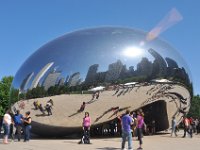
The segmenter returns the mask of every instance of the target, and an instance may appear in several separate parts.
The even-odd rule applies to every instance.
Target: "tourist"
[[[14,116],[13,118],[14,122],[14,127],[15,125],[17,136],[19,142],[21,138],[21,132],[23,125],[22,121],[23,117],[22,113],[21,115],[19,110],[17,110],[17,112]]]
[[[10,115],[10,111],[6,111],[6,112],[3,118],[3,123],[4,133],[4,137],[3,142],[4,144],[8,144],[8,137],[10,133],[10,126],[12,122],[12,119]]]
[[[3,118],[4,117],[0,116],[0,138],[1,136],[1,132],[3,120]]]
[[[132,137],[136,137],[137,135],[136,127],[137,123],[137,117],[135,112],[134,111],[131,115],[132,119],[133,119],[132,132]]]
[[[172,137],[174,132],[175,136],[177,136],[176,129],[176,121],[174,115],[172,118],[171,126],[172,125],[171,137]]]
[[[26,142],[30,140],[30,136],[31,124],[32,120],[30,116],[30,111],[29,111],[25,113],[25,118],[21,119],[23,121],[24,127],[24,142]]]
[[[91,119],[89,115],[89,112],[85,112],[85,118],[84,116],[82,126],[84,133],[83,137],[81,141],[83,142],[81,143],[90,144],[90,131],[91,123]]]
[[[125,149],[126,138],[127,139],[128,137],[128,149],[131,150],[132,150],[132,135],[131,130],[132,132],[131,127],[132,123],[133,125],[133,121],[131,117],[130,116],[130,111],[128,110],[126,110],[126,114],[121,118],[122,130],[122,143],[121,148],[124,149]]]
[[[186,136],[186,131],[189,135],[190,133],[191,138],[192,137],[191,133],[189,131],[190,126],[190,122],[188,118],[185,116],[184,115],[183,120],[184,133],[183,138],[187,137]]]
[[[144,112],[143,114],[142,109],[139,109],[137,112],[137,133],[139,142],[139,146],[138,150],[141,149],[142,149],[142,145],[143,143],[142,138],[143,134],[144,120]]]

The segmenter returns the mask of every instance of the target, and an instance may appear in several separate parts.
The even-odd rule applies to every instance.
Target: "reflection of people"
[[[78,111],[79,112],[83,112],[85,109],[86,103],[84,101],[83,103]]]
[[[46,103],[50,103],[53,107],[54,103],[52,99],[51,99]]]
[[[49,115],[52,115],[52,107],[50,103],[47,103],[45,107],[49,117]]]
[[[123,116],[121,120],[122,128],[122,143],[121,148],[124,149],[125,149],[125,144],[127,137],[128,139],[128,149],[132,149],[132,140],[131,125],[133,124],[132,119],[130,116],[130,111],[128,110],[126,110],[126,115]]]
[[[152,135],[154,135],[156,131],[155,127],[156,129],[155,125],[156,126],[155,124],[155,120],[153,120],[152,123]]]
[[[24,142],[29,141],[30,140],[30,136],[31,124],[32,120],[30,116],[30,111],[29,111],[25,113],[25,118],[23,119],[22,120],[24,124]]]
[[[90,132],[91,120],[89,116],[89,112],[85,112],[85,117],[83,118],[83,122],[82,126],[83,128],[84,134],[83,138],[82,143],[85,143],[90,144]]]
[[[4,144],[8,144],[8,137],[10,133],[10,126],[12,122],[12,119],[9,113],[11,112],[9,111],[7,111],[4,116],[3,119],[3,123],[4,133],[4,137],[3,142]]]

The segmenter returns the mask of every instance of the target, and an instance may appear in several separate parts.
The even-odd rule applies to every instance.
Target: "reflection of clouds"
[[[145,41],[146,33],[145,32],[131,29],[122,28],[106,27],[102,28],[96,28],[83,30],[72,32],[57,39],[49,43],[42,47],[33,55],[27,60],[23,67],[16,76],[18,77],[14,83],[21,82],[17,84],[21,86],[24,79],[25,79],[27,74],[33,72],[35,73],[34,78],[48,62],[55,61],[54,65],[57,71],[58,65],[61,74],[60,76],[68,80],[70,78],[78,80],[78,76],[84,80],[86,78],[89,67],[93,64],[99,64],[98,70],[96,73],[98,77],[97,84],[105,82],[104,75],[108,81],[112,79],[120,80],[124,80],[126,78],[135,78],[139,77],[143,75],[149,75],[151,79],[153,66],[155,71],[168,68],[167,75],[174,76],[174,73],[172,69],[175,66],[179,66],[181,68],[177,61],[179,57],[171,46],[163,40],[159,39],[149,42]],[[176,74],[180,76],[182,74],[186,75],[187,70],[185,71],[181,69],[176,70]],[[48,76],[46,72],[45,75],[40,79],[37,77],[40,81],[37,83],[44,83],[45,78]],[[159,55],[154,54],[147,52],[151,48],[156,50]],[[137,53],[141,51],[132,47],[136,47],[144,49],[144,53]],[[154,73],[154,77],[161,76],[161,78],[163,74]],[[79,75],[72,77],[70,76],[77,72],[81,73]],[[173,22],[177,20],[173,18],[168,19]],[[122,51],[125,51],[125,55],[122,55]],[[36,86],[37,82],[32,80]],[[119,59],[121,63],[117,62]],[[78,36],[82,34],[83,36]],[[69,78],[65,78],[68,76]],[[30,87],[31,85],[27,86]]]
[[[111,32],[112,35],[121,34],[123,33],[120,31],[116,31],[118,30]]]

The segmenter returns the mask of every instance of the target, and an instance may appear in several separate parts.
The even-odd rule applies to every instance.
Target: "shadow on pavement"
[[[105,147],[103,148],[97,148],[95,149],[104,150],[120,150],[120,148],[109,147]]]

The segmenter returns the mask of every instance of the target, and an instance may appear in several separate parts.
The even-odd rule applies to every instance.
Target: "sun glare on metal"
[[[130,47],[126,48],[123,52],[123,55],[129,57],[136,57],[142,55],[144,51],[143,49],[136,47]]]

